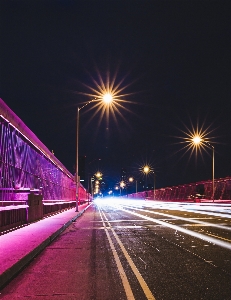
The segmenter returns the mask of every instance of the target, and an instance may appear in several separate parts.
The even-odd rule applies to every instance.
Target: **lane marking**
[[[114,246],[113,242],[109,234],[108,230],[104,221],[99,207],[100,218],[101,217],[106,235],[108,239],[116,264],[120,275],[125,292],[128,300],[135,300],[131,287],[128,280],[125,272],[122,265],[116,250]]]
[[[231,240],[229,239],[223,238],[209,233],[206,233],[207,235],[215,237],[223,240],[231,242]]]
[[[201,234],[197,232],[193,231],[180,227],[179,226],[164,222],[157,219],[154,219],[150,217],[145,216],[141,214],[124,209],[123,208],[119,206],[114,206],[121,210],[126,212],[130,214],[132,214],[144,219],[149,220],[155,223],[160,224],[173,229],[198,238],[214,244],[230,250],[231,250],[231,244],[227,242],[221,240],[217,238],[210,237],[207,235]]]
[[[148,210],[149,209],[145,209],[137,208],[132,206],[126,205],[122,205],[122,207],[129,208],[129,209],[133,209],[141,211],[148,212],[151,214],[161,215],[164,216],[172,218],[170,219],[172,220],[166,219],[167,220],[169,221],[174,220],[182,220],[193,223],[198,223],[202,225],[219,228],[222,229],[226,230],[231,231],[231,227],[224,226],[217,224],[201,221],[197,222],[196,220],[194,221],[195,218],[192,218],[178,217],[174,215],[162,213],[160,213]],[[165,220],[164,219],[160,219],[163,220]]]
[[[147,298],[147,299],[151,300],[155,300],[155,299],[147,284],[143,278],[139,271],[135,265],[133,261],[126,250],[123,244],[114,230],[111,225],[109,220],[107,218],[103,211],[102,212],[102,213],[110,228],[113,234],[121,249],[130,266],[136,277]]]

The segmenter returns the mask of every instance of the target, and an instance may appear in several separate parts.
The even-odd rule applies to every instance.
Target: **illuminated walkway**
[[[75,212],[75,208],[68,210],[63,212],[43,219],[39,221],[7,233],[0,236],[0,262],[1,260],[0,269],[0,289],[13,277],[27,264],[51,242],[55,239],[55,237],[68,227],[73,221],[77,218],[87,209],[88,205],[84,203],[84,205],[79,206],[79,213]]]

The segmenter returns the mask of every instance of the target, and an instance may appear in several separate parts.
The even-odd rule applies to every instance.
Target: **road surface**
[[[156,201],[132,201],[128,200],[120,201],[116,198],[107,199],[105,198],[94,203],[81,217],[74,222],[25,269],[1,291],[0,299],[91,299],[105,300],[120,299],[155,299],[159,300],[182,299],[231,299],[231,205],[216,205],[176,203],[163,203]]]

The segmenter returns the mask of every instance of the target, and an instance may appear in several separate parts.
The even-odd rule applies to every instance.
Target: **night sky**
[[[100,85],[100,78],[104,81],[115,79],[115,85],[119,84],[124,101],[115,116],[109,114],[109,120],[104,116],[100,122],[100,113],[93,116],[95,111],[91,104],[81,111],[80,120],[80,136],[79,155],[85,155],[89,172],[95,172],[98,168],[103,172],[105,180],[112,183],[120,179],[121,168],[126,168],[129,175],[140,177],[139,167],[147,163],[156,171],[156,188],[212,179],[212,149],[198,153],[185,150],[186,143],[181,143],[190,131],[202,130],[208,140],[215,148],[215,178],[231,176],[231,32],[230,1],[114,1],[13,1],[0,1],[1,57],[0,97],[22,120],[71,172],[74,173],[76,146],[76,108],[93,98],[84,94],[92,93],[91,88],[97,89],[96,82]]]

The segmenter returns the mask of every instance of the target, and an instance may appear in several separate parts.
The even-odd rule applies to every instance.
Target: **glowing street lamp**
[[[123,188],[125,187],[125,182],[123,181],[120,182],[120,187]]]
[[[99,179],[102,177],[102,173],[100,172],[98,172],[94,175]]]
[[[131,184],[134,180],[134,178],[133,177],[129,177],[129,182],[131,182]],[[137,193],[137,180],[135,180],[136,184],[136,195]]]
[[[113,98],[111,94],[110,93],[106,93],[103,97],[103,101],[108,104],[112,102],[113,100]]]
[[[150,167],[146,165],[145,167],[144,165],[143,171],[146,175],[147,174],[150,172]]]
[[[199,135],[197,135],[193,137],[192,140],[195,145],[199,145],[203,140],[202,139]]]
[[[154,175],[154,184],[153,197],[155,201],[155,172],[151,169],[152,168],[147,165],[143,167],[143,171],[146,175],[146,181],[147,179],[147,173],[148,175],[151,171]],[[147,186],[147,183],[146,184]]]
[[[145,191],[147,187],[147,175],[150,171],[150,167],[147,165],[143,167],[143,172],[146,176],[145,177]]]
[[[88,102],[82,106],[81,107],[77,107],[77,114],[76,133],[76,212],[78,212],[78,208],[79,192],[79,184],[80,182],[78,174],[78,163],[79,137],[79,128],[80,110],[82,109],[88,105],[93,102],[102,102],[101,104],[102,108],[106,109],[109,106],[107,105],[111,105],[113,101],[113,96],[111,93],[107,92],[103,94],[102,94],[100,98],[97,98],[100,100],[94,99]]]
[[[212,197],[214,203],[214,190],[215,192],[214,185],[214,181],[215,165],[215,161],[214,146],[212,145],[207,141],[200,136],[198,135],[196,135],[192,137],[192,142],[197,148],[197,146],[201,146],[203,147],[204,142],[211,150],[212,148]]]
[[[124,181],[121,181],[120,184],[120,193],[122,196],[122,191],[125,187],[126,185]]]

